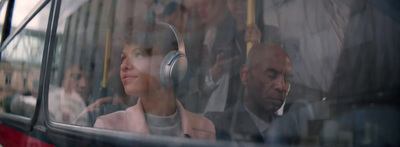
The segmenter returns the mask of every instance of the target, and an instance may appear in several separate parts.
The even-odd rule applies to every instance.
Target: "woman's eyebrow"
[[[133,51],[139,51],[143,50],[139,47],[137,48],[133,48],[132,52]]]
[[[141,52],[146,54],[147,55],[152,55],[152,49],[154,48],[149,47],[147,48],[138,48]]]
[[[140,48],[134,48],[130,51],[123,51],[122,54],[127,55],[128,55],[133,53],[142,52],[142,49]]]

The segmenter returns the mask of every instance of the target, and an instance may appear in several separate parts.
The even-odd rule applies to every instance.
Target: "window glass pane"
[[[50,116],[53,121],[77,125],[136,133],[197,139],[225,140],[237,143],[296,145],[370,146],[388,144],[395,146],[400,145],[399,141],[388,141],[394,136],[398,137],[399,133],[388,128],[398,128],[398,100],[393,99],[398,95],[399,80],[398,39],[400,33],[398,10],[389,1],[381,3],[373,1],[352,0],[347,2],[335,1],[294,1],[258,0],[215,0],[155,0],[151,1],[131,0],[108,1],[104,0],[93,0],[89,1],[63,1],[57,33],[57,46],[53,63],[49,99]]]
[[[5,48],[1,53],[0,79],[1,91],[1,111],[4,112],[15,114],[27,117],[32,117],[36,105],[36,101],[38,93],[40,73],[46,33],[47,19],[43,19],[49,17],[49,4],[37,14],[27,25]]]
[[[53,63],[49,94],[49,112],[51,120],[58,122],[88,126],[90,121],[96,118],[90,117],[84,111],[88,104],[95,102],[97,96],[98,98],[101,81],[104,56],[105,40],[105,33],[104,29],[106,29],[109,9],[108,3],[101,1],[95,0],[93,1],[63,1],[61,5],[59,24],[57,31],[57,38],[58,42]]]
[[[12,34],[17,28],[17,27],[21,25],[26,18],[27,20],[28,15],[32,14],[34,10],[35,7],[44,1],[45,0],[31,0],[27,1],[23,0],[16,0],[14,3],[14,7],[12,17],[12,26],[10,34]],[[31,29],[39,28],[41,26],[37,26],[41,23],[37,22],[33,22],[29,27],[31,27]],[[40,19],[39,21],[41,21]]]

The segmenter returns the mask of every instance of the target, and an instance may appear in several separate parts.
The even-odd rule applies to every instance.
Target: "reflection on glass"
[[[172,87],[174,98],[184,106],[176,112],[188,111],[208,117],[215,125],[217,139],[221,140],[290,145],[377,146],[388,144],[397,147],[400,143],[394,138],[399,136],[398,129],[398,101],[394,100],[398,96],[399,78],[398,41],[399,17],[390,13],[395,11],[390,2],[382,2],[355,0],[343,2],[339,1],[278,1],[254,0],[254,24],[247,24],[247,8],[248,0],[156,0],[152,1],[124,0],[114,1],[94,0],[71,4],[67,1],[63,1],[57,36],[58,42],[53,63],[50,93],[62,89],[72,89],[71,95],[75,95],[78,102],[72,104],[78,110],[68,117],[61,113],[57,115],[62,122],[93,127],[97,119],[96,127],[126,131],[158,134],[153,123],[160,119],[148,110],[151,106],[157,111],[165,106],[176,107],[172,105],[146,105],[147,96],[143,94],[146,88],[162,89],[166,87],[160,83],[160,62],[169,51],[159,52],[160,48],[172,45],[167,43],[159,46],[152,44],[151,33],[160,33],[147,30],[161,22],[171,24],[182,34],[186,49],[185,53],[188,64],[186,75],[181,82]],[[130,117],[142,115],[133,120],[121,120],[122,116],[130,113]],[[250,41],[255,45],[247,56],[247,45]],[[130,130],[118,124],[122,122],[129,122]],[[166,94],[162,94],[167,103],[174,101]],[[184,119],[183,114],[172,118],[174,120]],[[127,40],[128,35],[134,35],[135,39]],[[77,68],[76,73],[70,72],[70,68]],[[174,37],[166,37],[160,40],[166,41]],[[67,102],[60,102],[64,105],[71,105]],[[67,122],[61,119],[71,118]],[[192,129],[197,130],[205,125]]]
[[[21,0],[17,0],[14,2],[14,6],[12,18],[12,27],[15,28],[19,26],[28,16],[30,14],[34,11],[35,6],[39,4],[39,2],[44,1],[42,0],[31,0],[27,1]],[[35,28],[36,28],[39,26],[39,22],[45,19],[41,18],[36,18],[36,21],[32,21],[30,27]]]
[[[92,126],[98,116],[125,109],[134,103],[133,99],[126,96],[124,92],[121,92],[121,86],[113,77],[120,74],[112,72],[120,67],[115,64],[121,61],[115,59],[115,54],[121,51],[117,43],[113,43],[111,54],[112,55],[109,66],[109,76],[105,76],[106,85],[102,86],[104,58],[106,31],[102,30],[107,28],[107,22],[110,13],[111,1],[82,1],[75,3],[68,1],[63,1],[61,5],[61,10],[57,36],[58,43],[55,51],[53,65],[50,82],[49,97],[49,112],[52,120],[57,122],[87,126]]]
[[[35,109],[36,101],[38,95],[40,72],[41,63],[43,54],[45,37],[46,32],[44,31],[48,21],[38,21],[38,19],[49,16],[48,11],[41,11],[37,16],[33,18],[32,22],[40,22],[41,29],[30,29],[32,25],[34,26],[38,24],[27,23],[27,28],[25,28],[16,36],[13,39],[4,49],[1,53],[0,77],[1,95],[2,111],[27,117],[32,117]],[[49,6],[45,6],[44,10],[49,9]]]
[[[86,87],[86,83],[87,75],[82,69],[77,66],[71,66],[66,70],[64,78],[62,82],[63,84],[61,88],[55,87],[50,88],[50,92],[48,96],[49,104],[49,113],[51,119],[58,122],[71,123],[78,118],[79,113],[83,110],[86,106],[82,98],[84,96],[84,92]],[[83,120],[87,120],[87,115],[81,117]]]

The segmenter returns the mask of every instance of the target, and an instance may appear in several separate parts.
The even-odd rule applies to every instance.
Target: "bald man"
[[[242,85],[240,79],[240,66],[246,62],[246,43],[251,42],[254,44],[269,42],[280,44],[279,27],[264,25],[258,18],[260,12],[257,5],[255,11],[256,15],[255,24],[250,25],[246,25],[247,0],[229,0],[225,1],[221,1],[226,3],[228,10],[228,15],[219,23],[214,32],[211,29],[206,32],[204,44],[209,50],[211,61],[211,66],[205,74],[203,90],[202,93],[208,101],[203,112],[222,112],[234,106],[237,101],[238,90]],[[258,5],[261,1],[257,0]]]
[[[244,85],[243,98],[239,99],[234,107],[220,114],[214,115],[210,114],[206,114],[214,123],[216,127],[218,139],[237,140],[257,142],[264,142],[266,137],[267,132],[273,121],[277,118],[276,111],[283,105],[290,87],[290,82],[292,75],[291,61],[285,51],[277,45],[273,44],[258,44],[251,50],[245,64],[240,68],[240,78],[243,85]]]

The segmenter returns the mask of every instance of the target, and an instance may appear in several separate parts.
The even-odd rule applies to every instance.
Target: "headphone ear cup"
[[[163,59],[160,66],[160,81],[163,86],[170,86],[177,83],[181,82],[184,78],[186,74],[187,70],[187,66],[188,66],[186,57],[182,54],[175,50],[173,50],[168,53]]]
[[[181,82],[185,77],[187,72],[188,64],[186,56],[183,56],[185,55],[179,53],[179,54],[175,61],[173,62],[175,62],[172,68],[170,77],[172,80],[172,84],[177,84]]]

